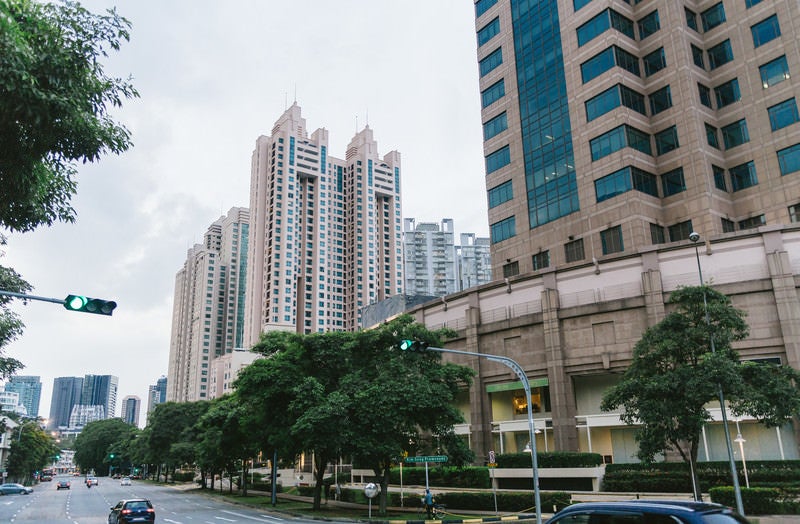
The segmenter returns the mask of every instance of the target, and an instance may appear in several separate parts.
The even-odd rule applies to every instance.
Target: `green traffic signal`
[[[117,305],[114,301],[92,298],[80,295],[75,295],[69,294],[64,300],[63,305],[68,310],[111,316]]]
[[[399,346],[401,350],[406,351],[422,351],[428,348],[428,344],[429,343],[415,340],[402,340]]]

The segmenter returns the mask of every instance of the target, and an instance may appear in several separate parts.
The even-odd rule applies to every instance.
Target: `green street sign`
[[[447,462],[448,458],[447,456],[443,456],[410,456],[405,458],[405,463],[412,463],[433,462],[442,463]]]

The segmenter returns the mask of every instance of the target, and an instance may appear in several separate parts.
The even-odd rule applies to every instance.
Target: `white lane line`
[[[165,517],[164,522],[166,522],[176,524],[183,524],[179,521],[176,521],[166,518]]]
[[[228,522],[235,522],[237,521],[233,519],[229,519],[222,517],[216,516],[213,518],[220,520],[222,520]]]
[[[261,516],[267,518],[260,518],[227,510],[221,510],[221,512],[238,517],[255,521],[259,522],[272,523],[276,521],[282,521],[282,519],[277,519],[274,517],[269,517],[265,515]]]
[[[261,514],[260,516],[265,518],[280,522],[285,520],[282,518],[276,517],[269,515]]]

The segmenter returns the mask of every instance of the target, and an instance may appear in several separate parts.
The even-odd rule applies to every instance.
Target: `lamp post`
[[[737,418],[736,422],[737,430],[737,435],[734,441],[738,443],[742,460],[743,466],[743,471],[745,479],[746,486],[748,489],[750,488],[745,456],[743,444],[747,441],[743,437],[739,425],[739,421]]]
[[[733,485],[735,498],[738,512],[743,516],[745,515],[743,505],[740,486],[734,458],[732,443],[728,424],[724,394],[720,383],[717,386],[722,421]],[[711,325],[707,302],[705,286],[703,279],[697,243],[700,239],[700,235],[693,231],[689,234],[689,238],[694,245],[698,270],[703,296],[703,303],[705,315],[705,321],[709,329],[710,349],[713,354],[715,351],[715,345],[713,336],[710,330]]]

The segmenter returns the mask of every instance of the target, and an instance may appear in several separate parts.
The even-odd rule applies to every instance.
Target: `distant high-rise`
[[[244,335],[245,285],[248,245],[249,212],[246,208],[233,207],[227,214],[211,224],[205,234],[203,244],[197,244],[189,250],[183,268],[176,274],[167,387],[167,399],[171,401],[195,401],[209,398],[209,364],[214,358],[231,352],[242,344]]]
[[[281,116],[272,129],[271,135],[258,137],[251,161],[250,209],[251,213],[244,348],[253,347],[262,332],[273,330],[289,330],[302,333],[358,329],[361,309],[366,305],[403,292],[400,190],[400,153],[393,151],[381,157],[372,130],[367,126],[352,138],[341,160],[330,155],[327,129],[318,129],[309,135],[299,106],[295,102]]]
[[[80,405],[91,406],[103,406],[106,418],[113,418],[116,412],[116,407],[118,387],[118,377],[110,375],[87,375],[84,376]]]
[[[39,409],[42,384],[39,376],[11,376],[3,389],[8,392],[15,392],[19,394],[20,402],[25,408],[28,416],[34,418],[39,416]]]
[[[122,401],[122,411],[121,418],[127,423],[138,427],[141,403],[141,399],[136,396],[125,396]]]
[[[639,2],[476,0],[475,7],[486,177],[494,277],[499,279],[553,267],[561,268],[634,255],[653,246],[686,241],[693,230],[708,240],[754,228],[800,222],[800,115],[797,100],[800,95],[800,61],[797,46],[800,5],[795,0],[674,3],[666,0]]]
[[[150,385],[148,389],[148,398],[147,413],[149,414],[155,407],[157,405],[166,401],[167,391],[167,377],[163,376],[158,379],[154,385]]]
[[[54,379],[54,383],[51,401],[50,412],[48,420],[48,428],[52,429],[65,428],[69,427],[70,416],[72,412],[72,408],[81,403],[81,395],[83,387],[83,378],[79,377],[59,377]]]
[[[473,233],[462,233],[460,236],[460,244],[456,246],[459,286],[460,291],[476,286],[492,282],[490,238],[478,237]]]
[[[426,295],[441,296],[452,293],[458,290],[456,254],[452,219],[442,219],[441,225],[430,222],[418,222],[413,218],[404,218],[403,247],[405,285],[405,293],[409,295]]]

